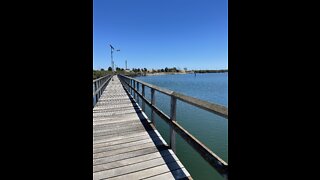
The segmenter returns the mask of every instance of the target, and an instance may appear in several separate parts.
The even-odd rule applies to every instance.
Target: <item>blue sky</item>
[[[116,67],[125,68],[125,59],[128,63],[128,69],[137,68],[158,69],[168,67],[172,67],[194,69],[228,69],[228,0],[93,0],[94,4],[93,15],[93,68],[96,69],[111,67],[111,57],[109,43],[121,52],[114,52],[113,56]]]

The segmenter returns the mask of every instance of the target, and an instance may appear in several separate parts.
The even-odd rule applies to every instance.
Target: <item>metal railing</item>
[[[98,102],[98,101],[102,94],[108,83],[112,77],[112,75],[108,75],[104,76],[100,78],[93,80],[93,102],[95,106],[96,103],[94,102]]]
[[[185,129],[177,123],[176,118],[176,105],[177,99],[192,105],[213,113],[225,118],[227,121],[228,117],[228,108],[223,106],[211,103],[195,98],[188,96],[169,90],[161,88],[133,78],[121,75],[118,75],[119,79],[120,79],[122,84],[129,93],[133,93],[133,96],[139,104],[139,96],[142,100],[142,109],[145,113],[145,103],[149,105],[151,109],[151,121],[155,126],[155,113],[168,124],[170,128],[170,132],[169,147],[176,153],[176,139],[175,137],[177,133],[213,167],[224,177],[228,180],[228,164],[192,135]],[[170,116],[167,115],[155,106],[155,91],[168,95],[171,99]],[[146,99],[145,94],[145,85],[151,89],[151,102]],[[139,83],[142,87],[142,93],[139,92]]]

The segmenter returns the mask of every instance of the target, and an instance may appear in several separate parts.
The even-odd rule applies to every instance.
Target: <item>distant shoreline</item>
[[[93,70],[93,79],[97,79],[106,75],[119,74],[123,74],[127,76],[133,77],[142,76],[153,76],[170,75],[189,74],[193,74],[212,73],[225,73],[229,71],[226,69],[222,69],[224,70],[191,70],[187,71],[183,70],[176,70],[175,72],[155,72],[154,70],[146,72],[140,71],[141,72],[127,71],[116,71],[116,72],[101,70]],[[178,71],[180,72],[176,72],[176,71]]]
[[[156,72],[158,73],[146,73],[145,77],[146,76],[150,76],[165,75],[169,75],[184,74],[191,74],[194,72],[158,72],[160,73]]]
[[[144,75],[142,76],[150,76],[165,75],[170,75],[185,74],[192,74],[199,73],[197,74],[208,73],[225,73],[229,71],[227,70],[198,70],[200,71],[196,71],[180,72],[163,72],[151,73],[147,73]]]

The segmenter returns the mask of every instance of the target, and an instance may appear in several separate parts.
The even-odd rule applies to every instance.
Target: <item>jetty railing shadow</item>
[[[122,84],[129,93],[133,94],[134,99],[136,99],[139,103],[139,96],[142,101],[142,109],[145,113],[145,104],[149,105],[151,109],[151,122],[155,127],[155,113],[169,125],[170,129],[169,147],[176,153],[176,133],[180,135],[184,141],[185,141],[195,150],[200,154],[202,158],[206,161],[224,177],[228,180],[228,164],[192,135],[185,129],[177,123],[176,118],[176,105],[177,100],[179,100],[213,113],[220,116],[225,118],[227,121],[228,117],[228,108],[223,106],[211,103],[195,98],[188,96],[169,90],[129,77],[122,75],[118,75],[119,79],[120,79]],[[170,106],[170,116],[161,111],[158,107],[155,106],[155,91],[168,95],[171,99]],[[145,86],[149,87],[151,91],[151,103],[145,96]],[[141,84],[142,90],[141,94],[139,91],[139,84]]]
[[[169,147],[161,136],[154,131],[156,131],[156,127],[146,119],[148,118],[144,116],[138,104],[135,100],[133,96],[127,91],[126,92],[138,116],[141,123],[152,140],[160,154],[165,162],[165,163],[170,170],[172,174],[175,178],[179,178],[187,180],[192,179],[191,177],[186,177],[188,176],[181,168],[180,170],[181,167],[176,161],[174,157],[169,151]]]
[[[100,78],[93,80],[93,106],[97,103],[103,92],[112,77],[112,75],[107,75],[105,76],[104,76]]]

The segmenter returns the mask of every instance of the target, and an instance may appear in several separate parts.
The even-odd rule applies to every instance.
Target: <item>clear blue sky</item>
[[[168,67],[172,67],[194,69],[228,69],[228,0],[93,0],[94,4],[93,15],[93,44],[93,68],[96,69],[111,67],[111,57],[109,43],[121,52],[113,52],[114,63],[121,68],[125,68],[125,60],[128,60],[128,69],[137,68],[158,69]]]

